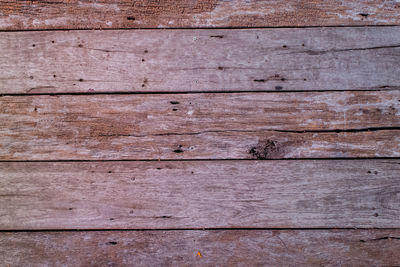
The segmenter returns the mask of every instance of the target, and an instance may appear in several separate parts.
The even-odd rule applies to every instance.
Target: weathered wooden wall
[[[123,0],[101,1],[11,1],[0,1],[0,265],[8,266],[375,266],[400,266],[400,240],[400,2],[396,0],[376,1],[346,0],[342,1],[302,0],[163,1]]]

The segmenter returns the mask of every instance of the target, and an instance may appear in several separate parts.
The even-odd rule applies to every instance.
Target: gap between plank
[[[9,163],[18,162],[22,163],[37,162],[180,162],[192,162],[196,161],[200,162],[205,161],[205,162],[210,161],[250,161],[248,162],[257,161],[316,161],[314,160],[324,161],[357,160],[400,160],[400,157],[352,157],[348,158],[342,157],[337,157],[335,158],[284,158],[262,159],[159,159],[117,159],[101,160],[97,159],[93,160],[0,160],[0,163],[4,163],[11,162]]]
[[[115,232],[120,231],[131,232],[129,231],[135,232],[158,231],[250,231],[248,230],[257,231],[316,231],[339,230],[396,230],[400,229],[400,228],[384,228],[370,227],[372,228],[364,227],[359,228],[357,227],[334,228],[331,227],[305,228],[247,228],[242,228],[171,228],[140,229],[125,229],[127,228],[119,229],[31,229],[23,230],[25,229],[7,230],[0,230],[0,233],[19,232]]]
[[[195,27],[189,28],[191,27],[146,27],[142,28],[138,27],[116,28],[81,28],[66,28],[44,29],[34,29],[12,30],[0,30],[0,32],[23,32],[46,31],[107,31],[111,31],[134,30],[204,30],[202,29],[210,30],[214,30],[229,29],[233,30],[254,29],[291,29],[314,28],[350,28],[373,27],[396,27],[400,26],[400,24],[388,24],[384,25],[333,25],[321,26],[317,25],[301,26],[275,26],[253,27]]]
[[[7,96],[42,96],[75,95],[89,96],[94,95],[158,95],[189,94],[231,94],[254,93],[292,93],[314,93],[347,92],[380,92],[399,91],[400,87],[393,89],[388,89],[384,90],[380,89],[373,89],[369,90],[361,89],[354,89],[332,90],[288,90],[284,91],[264,90],[260,90],[226,91],[148,91],[128,92],[124,91],[98,92],[71,92],[49,93],[0,93],[0,97]]]

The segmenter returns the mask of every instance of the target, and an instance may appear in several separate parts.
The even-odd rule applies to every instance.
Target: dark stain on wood
[[[249,152],[254,158],[262,160],[263,159],[269,159],[278,158],[282,156],[282,152],[283,150],[282,146],[278,142],[271,140],[267,139],[267,140],[259,142],[257,145],[250,148]]]

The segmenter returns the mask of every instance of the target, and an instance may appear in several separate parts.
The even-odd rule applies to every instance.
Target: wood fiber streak
[[[205,228],[252,228],[256,227],[275,228],[400,228],[400,160],[282,160],[278,161],[219,161],[87,162],[0,162],[0,230],[34,229],[150,229]]]
[[[400,91],[380,91],[382,92],[263,93],[143,95],[108,95],[6,96],[0,97],[0,160],[65,160],[156,159],[227,159],[310,158],[365,157],[398,157],[400,153],[399,127]]]
[[[400,230],[330,230],[286,231],[243,230],[237,231],[219,230],[217,231],[179,231],[87,232],[1,233],[0,238],[0,261],[6,266],[130,266],[134,263],[141,266],[277,266],[396,266],[400,263],[397,251],[400,251]]]
[[[273,91],[377,90],[400,89],[400,27],[355,27],[344,28],[269,29],[225,30],[151,30],[121,31],[56,31],[34,32],[0,32],[0,94],[19,94],[89,92],[152,92]]]
[[[260,27],[293,26],[386,25],[398,25],[400,21],[399,16],[400,3],[396,0],[375,1],[369,0],[334,0],[330,1],[318,0],[291,0],[287,1],[273,0],[253,0],[247,1],[235,0],[229,1],[207,0],[162,0],[136,0],[132,1],[124,0],[96,1],[83,0],[25,1],[10,0],[0,2],[0,30],[56,29],[95,29],[118,28],[174,28],[178,27],[189,28],[205,27],[209,28],[218,27]]]

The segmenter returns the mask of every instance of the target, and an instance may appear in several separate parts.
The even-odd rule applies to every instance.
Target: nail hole
[[[131,20],[134,21],[135,19],[136,18],[132,16],[128,16],[127,19],[127,20]]]

